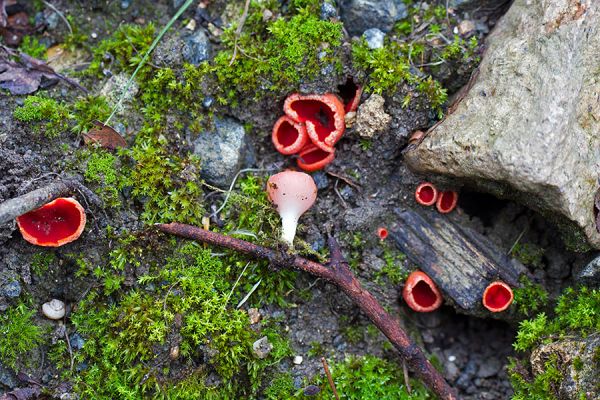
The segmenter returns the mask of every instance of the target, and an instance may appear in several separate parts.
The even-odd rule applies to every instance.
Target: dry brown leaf
[[[84,142],[86,144],[98,144],[102,147],[110,149],[115,149],[123,147],[127,147],[127,143],[121,135],[115,131],[112,127],[105,125],[98,121],[93,121],[95,127],[91,128],[88,132],[83,134]]]

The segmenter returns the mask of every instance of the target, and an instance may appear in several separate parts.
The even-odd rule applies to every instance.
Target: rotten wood
[[[64,179],[66,180],[58,180],[40,188],[0,203],[0,225],[9,222],[17,217],[40,207],[57,198],[79,193],[84,196],[86,200],[96,206],[101,207],[102,202],[95,194],[82,184],[76,181]]]
[[[399,219],[396,227],[390,228],[390,236],[402,252],[420,269],[429,275],[438,286],[445,299],[450,301],[458,311],[472,315],[489,315],[482,306],[482,295],[487,285],[495,280],[502,280],[514,288],[519,286],[519,277],[527,272],[524,266],[501,251],[483,236],[472,230],[453,223],[445,216],[429,211],[420,213],[410,210],[398,212]]]
[[[451,400],[458,398],[455,392],[448,384],[440,373],[432,365],[421,350],[406,333],[397,322],[379,303],[371,293],[364,289],[343,258],[340,248],[334,238],[329,239],[331,259],[329,264],[323,265],[305,258],[257,245],[249,242],[199,228],[194,226],[177,223],[155,225],[160,231],[214,245],[228,248],[254,257],[268,260],[272,265],[284,268],[292,268],[306,272],[335,284],[344,292],[391,342],[412,371],[419,378],[442,400]]]

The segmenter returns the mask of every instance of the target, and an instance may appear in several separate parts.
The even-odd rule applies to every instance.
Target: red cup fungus
[[[313,179],[310,175],[302,172],[287,170],[274,175],[269,178],[267,184],[267,191],[269,199],[276,207],[282,221],[282,240],[292,247],[296,231],[298,221],[300,216],[304,213],[314,204],[317,194],[317,188]]]
[[[513,301],[514,297],[512,289],[505,283],[501,281],[495,281],[487,286],[484,292],[482,301],[485,308],[492,312],[501,312],[507,309]]]
[[[306,144],[308,139],[305,125],[301,123],[297,123],[288,116],[282,116],[275,124],[272,131],[272,140],[276,150],[285,155],[297,154]]]
[[[356,111],[358,107],[362,93],[362,87],[355,83],[352,77],[348,77],[348,78],[344,84],[338,86],[338,92],[343,101],[344,105],[345,112],[347,113]]]
[[[448,213],[454,210],[457,204],[458,197],[458,193],[454,191],[441,191],[438,196],[436,203],[436,207],[439,212],[443,214]]]
[[[57,199],[35,210],[31,211],[16,218],[17,224],[24,239],[28,242],[39,246],[54,247],[58,247],[71,242],[79,238],[84,229],[86,222],[86,218],[85,211],[79,202],[72,198],[57,198]]]
[[[384,227],[379,227],[377,230],[377,234],[380,239],[382,241],[386,239],[388,235],[388,230]]]
[[[311,95],[303,95],[296,93],[291,95],[285,100],[284,107],[284,112],[295,121],[299,123],[305,123],[308,136],[316,146],[327,152],[333,152],[335,143],[341,138],[345,130],[345,116],[344,105],[336,95],[330,93],[322,95],[313,94]]]
[[[428,182],[422,182],[417,188],[415,192],[415,197],[417,202],[422,205],[426,206],[430,206],[436,203],[436,201],[438,198],[438,192],[435,186]]]
[[[419,271],[413,271],[406,280],[402,294],[405,301],[410,308],[417,312],[430,312],[435,310],[441,306],[442,302],[442,296],[437,287],[430,277],[423,272]]]
[[[327,152],[318,147],[311,143],[305,146],[300,152],[298,156],[297,163],[298,166],[305,171],[311,172],[316,171],[321,169],[333,161],[335,157],[334,152]]]

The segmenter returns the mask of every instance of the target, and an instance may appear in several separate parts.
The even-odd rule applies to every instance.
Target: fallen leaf
[[[127,147],[127,143],[122,136],[111,127],[107,125],[105,125],[98,121],[92,121],[96,127],[91,128],[88,132],[83,134],[84,142],[85,144],[96,143],[102,147],[114,150],[115,149],[123,147]]]
[[[5,393],[4,395],[0,396],[0,400],[31,400],[38,399],[41,393],[41,389],[37,387],[29,387],[25,388],[18,388],[10,392]]]

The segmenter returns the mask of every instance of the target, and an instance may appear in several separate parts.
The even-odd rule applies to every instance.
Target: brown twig
[[[409,367],[441,400],[454,400],[458,397],[442,376],[427,359],[424,354],[394,319],[379,303],[372,294],[365,290],[352,272],[341,254],[341,249],[333,237],[329,239],[331,258],[329,265],[323,265],[296,255],[291,255],[245,241],[189,225],[177,223],[155,225],[160,231],[210,244],[228,248],[258,258],[266,259],[275,266],[300,270],[333,283],[339,287],[382,332],[390,341],[398,351]]]
[[[93,204],[97,206],[101,206],[102,202],[97,196],[81,183],[73,180],[58,180],[45,186],[27,193],[18,197],[7,200],[0,204],[0,225],[8,222],[23,214],[36,209],[49,202],[57,198],[77,192],[79,192]]]
[[[244,25],[248,15],[250,0],[246,0],[244,5],[244,9],[237,28],[235,33],[234,46],[234,51],[231,59],[229,65],[230,67],[234,62],[235,60],[237,55],[238,45],[238,40],[241,34]]]
[[[321,359],[324,369],[326,375],[330,386],[333,392],[334,396],[336,400],[339,400],[339,396],[336,389],[332,376],[328,367],[328,364],[325,357],[322,357]]]

